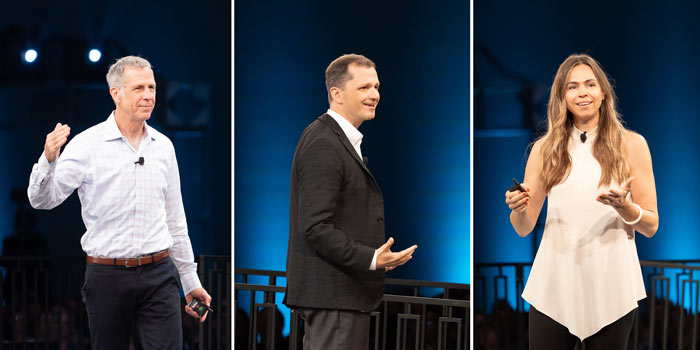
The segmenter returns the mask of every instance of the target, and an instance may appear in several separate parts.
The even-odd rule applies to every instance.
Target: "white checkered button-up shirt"
[[[179,272],[183,289],[186,294],[201,286],[196,271],[180,189],[179,171],[172,142],[164,135],[147,125],[138,150],[134,150],[120,131],[112,113],[107,120],[84,131],[72,138],[56,162],[49,163],[43,153],[33,168],[29,181],[28,196],[33,207],[39,209],[51,209],[59,205],[77,188],[81,204],[82,217],[87,230],[81,239],[82,248],[88,256],[115,258],[132,258],[168,249]],[[144,165],[136,164],[140,157],[144,157]]]

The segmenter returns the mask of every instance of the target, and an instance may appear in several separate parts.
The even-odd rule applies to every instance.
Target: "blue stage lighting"
[[[101,57],[101,53],[100,50],[96,49],[91,49],[89,52],[88,56],[91,62],[97,62],[99,61]]]
[[[25,51],[23,56],[25,61],[28,63],[32,63],[35,61],[38,56],[38,54],[36,50],[32,49],[29,49]]]

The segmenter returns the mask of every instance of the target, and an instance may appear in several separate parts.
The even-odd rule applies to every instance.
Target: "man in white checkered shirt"
[[[58,123],[53,131],[47,135],[43,153],[31,172],[28,193],[32,207],[39,209],[51,209],[59,205],[77,188],[80,197],[82,215],[86,230],[80,243],[88,256],[83,294],[87,309],[93,349],[128,349],[132,331],[136,326],[140,343],[147,349],[182,349],[182,337],[179,288],[181,282],[188,303],[194,298],[209,306],[211,299],[198,279],[181,196],[179,173],[173,145],[168,138],[146,124],[154,108],[156,83],[150,63],[141,57],[128,56],[120,59],[110,67],[107,77],[110,93],[116,107],[107,120],[75,136],[60,153],[70,133],[69,126]],[[200,317],[187,305],[186,312],[204,322],[207,313]]]

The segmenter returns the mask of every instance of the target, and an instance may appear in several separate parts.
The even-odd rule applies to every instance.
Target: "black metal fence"
[[[393,279],[386,279],[385,294],[379,308],[370,314],[370,349],[469,349],[469,318],[470,312],[469,285],[462,284]],[[245,349],[301,349],[304,330],[303,321],[296,310],[290,310],[290,332],[288,337],[282,336],[283,319],[276,303],[285,291],[285,287],[280,284],[285,277],[285,271],[276,271],[241,269],[234,269],[239,281],[235,285],[234,299],[236,307],[235,342],[236,348]],[[249,299],[246,305],[249,314],[239,306],[239,293],[244,293]],[[433,297],[418,296],[422,290],[437,288],[440,292]],[[265,282],[251,283],[252,276]]]
[[[81,295],[81,289],[84,281],[85,257],[66,258],[58,257],[0,257],[0,265],[3,277],[0,281],[0,349],[90,349],[90,336],[86,312]],[[206,322],[202,324],[182,311],[184,347],[190,349],[231,349],[231,261],[229,256],[198,256],[198,273],[205,288],[213,298],[212,303],[215,312],[209,315]],[[141,348],[136,340],[131,346],[135,349]]]
[[[697,349],[699,344],[698,333],[698,317],[700,296],[700,260],[683,261],[641,261],[647,295],[639,304],[639,311],[635,320],[628,345],[628,349]],[[474,264],[475,307],[474,318],[474,349],[527,349],[527,321],[526,302],[520,297],[532,263],[492,263],[492,264]]]
[[[232,327],[231,288],[232,283],[231,276],[231,258],[227,256],[200,255],[198,259],[198,274],[203,286],[208,292],[212,298],[211,306],[215,311],[207,316],[207,320],[202,324],[195,319],[183,313],[183,320],[197,324],[189,330],[197,330],[198,336],[184,335],[190,344],[190,349],[227,350],[232,348],[232,340],[231,331]]]

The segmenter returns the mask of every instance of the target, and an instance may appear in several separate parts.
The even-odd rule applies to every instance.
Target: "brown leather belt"
[[[169,252],[167,249],[162,251],[155,253],[142,256],[135,258],[107,258],[87,256],[87,263],[107,265],[116,266],[131,267],[135,267],[149,264],[154,263],[160,261],[169,256]]]

